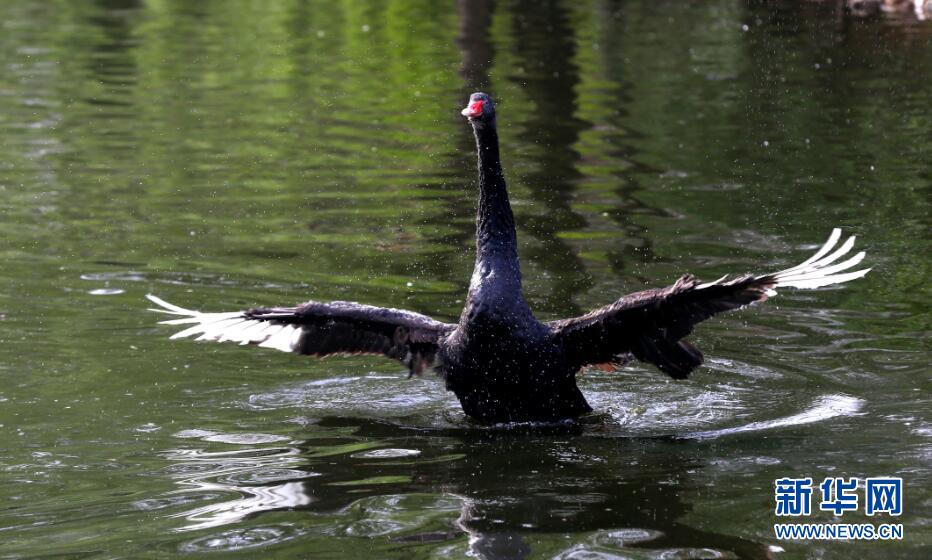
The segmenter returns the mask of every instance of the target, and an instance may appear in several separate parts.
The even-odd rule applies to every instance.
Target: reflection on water
[[[198,2],[116,0],[42,3],[4,2],[0,55],[0,529],[7,556],[131,557],[230,552],[271,557],[476,558],[916,557],[929,543],[932,436],[928,369],[930,221],[928,155],[932,149],[932,27],[905,12],[855,16],[838,2],[603,2],[461,0],[449,5],[423,0],[341,3],[314,0]],[[417,310],[448,321],[458,316],[473,261],[475,170],[473,138],[458,113],[468,92],[488,90],[498,101],[503,150],[518,226],[527,296],[543,320],[576,313],[689,271],[705,277],[792,265],[835,225],[858,233],[876,272],[845,288],[782,294],[764,306],[711,321],[691,336],[708,361],[691,381],[676,383],[637,363],[615,373],[582,372],[579,383],[597,412],[576,426],[472,426],[438,378],[408,378],[390,363],[364,358],[312,361],[245,348],[170,343],[144,310],[147,291],[202,310],[344,298]],[[908,495],[902,543],[806,545],[773,541],[772,487],[775,477],[902,475]]]
[[[592,536],[555,556],[571,558],[578,554],[635,549],[704,550],[755,558],[767,558],[771,549],[761,544],[694,529],[678,522],[689,508],[680,503],[678,481],[702,470],[705,463],[739,465],[740,460],[696,460],[690,450],[665,439],[630,439],[617,441],[609,454],[600,443],[611,426],[606,417],[579,427],[529,427],[519,431],[467,426],[439,428],[407,427],[384,421],[353,418],[326,418],[304,425],[311,437],[287,447],[254,446],[283,439],[269,434],[220,434],[195,428],[174,434],[189,441],[189,446],[162,454],[170,464],[165,470],[179,486],[162,497],[137,503],[142,510],[170,509],[169,517],[185,518],[184,532],[227,526],[272,511],[315,512],[315,517],[290,526],[288,539],[311,535],[340,535],[358,537],[391,536],[391,542],[447,542],[455,550],[485,558],[526,558],[533,543],[550,540],[563,526]],[[773,431],[859,413],[864,401],[844,395],[827,395],[799,414],[715,430],[684,433],[678,437],[689,440],[707,440],[748,432]],[[282,533],[265,525],[243,542],[229,539],[229,531],[196,541],[200,547],[229,550],[255,546],[258,540],[281,541]],[[241,446],[228,451],[209,451],[197,445],[219,442]],[[752,466],[780,466],[781,460],[764,457],[751,459]],[[301,408],[319,408],[311,401],[303,401]],[[603,481],[605,470],[616,471]],[[390,447],[396,443],[420,447]]]
[[[676,444],[645,440],[623,441],[608,455],[598,438],[577,438],[566,432],[515,433],[464,429],[415,429],[379,422],[326,418],[315,424],[312,437],[289,448],[252,446],[218,453],[192,447],[166,452],[167,471],[180,488],[167,493],[165,497],[136,504],[142,509],[166,509],[186,520],[182,532],[233,525],[247,518],[263,521],[244,534],[224,530],[185,544],[220,551],[255,546],[258,539],[282,540],[282,528],[268,523],[260,514],[278,511],[305,512],[288,524],[288,538],[347,537],[390,537],[389,543],[444,543],[443,554],[469,554],[488,559],[529,557],[531,550],[543,547],[562,557],[642,549],[673,550],[713,550],[720,554],[764,559],[769,550],[763,545],[682,525],[679,520],[689,508],[680,499],[676,482],[702,466],[678,452]],[[422,449],[386,448],[358,451],[374,445],[389,445],[400,442],[421,444]],[[587,538],[567,544],[560,535],[568,527]],[[607,466],[623,471],[605,480],[602,473]]]
[[[163,456],[172,463],[166,470],[181,488],[168,494],[165,498],[137,501],[137,507],[149,511],[236,493],[245,497],[198,507],[173,516],[185,517],[190,523],[183,529],[190,530],[226,525],[263,511],[306,505],[311,499],[301,491],[301,484],[289,480],[317,475],[288,467],[298,465],[297,450],[285,448],[245,448],[224,452],[210,452],[188,449],[171,450]],[[204,441],[218,441],[208,436],[203,436]],[[176,496],[183,496],[179,502]]]

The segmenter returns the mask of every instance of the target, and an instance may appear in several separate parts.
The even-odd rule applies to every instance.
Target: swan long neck
[[[517,263],[517,244],[514,221],[500,160],[498,136],[494,126],[486,126],[476,129],[476,136],[478,156],[479,186],[479,201],[477,219],[477,249],[480,256],[496,254],[512,257]]]
[[[474,124],[474,129],[478,153],[479,197],[477,219],[477,256],[470,288],[470,299],[473,304],[480,300],[510,307],[515,305],[526,307],[522,296],[521,277],[517,252],[517,242],[514,218],[511,208],[500,160],[498,136],[494,121],[490,123]]]

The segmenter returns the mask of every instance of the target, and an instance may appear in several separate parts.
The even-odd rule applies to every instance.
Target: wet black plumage
[[[309,302],[293,307],[260,308],[230,313],[203,313],[184,309],[149,295],[160,311],[179,317],[162,323],[192,325],[172,336],[178,338],[199,334],[198,340],[233,341],[314,356],[362,354],[383,355],[403,362],[413,376],[433,366],[445,379],[447,388],[456,394],[466,414],[482,422],[551,421],[578,417],[591,409],[576,384],[576,373],[586,366],[621,365],[631,356],[654,365],[675,379],[684,379],[704,360],[701,352],[684,340],[696,324],[716,314],[768,299],[777,287],[813,288],[863,277],[869,269],[847,272],[864,258],[863,252],[838,263],[853,247],[853,236],[833,251],[841,233],[836,228],[826,244],[805,263],[777,273],[704,283],[687,274],[668,287],[634,293],[580,317],[543,323],[535,318],[523,296],[514,221],[501,164],[494,102],[487,94],[475,93],[463,113],[472,124],[477,146],[479,179],[476,260],[466,303],[457,324],[442,323],[422,314],[349,302]]]

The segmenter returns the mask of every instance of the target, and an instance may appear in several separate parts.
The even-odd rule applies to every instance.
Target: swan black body
[[[501,422],[523,420],[556,420],[576,417],[591,410],[575,381],[576,370],[566,361],[562,346],[552,330],[535,318],[523,296],[514,221],[500,159],[494,104],[486,94],[478,93],[471,97],[469,107],[462,112],[469,118],[474,130],[478,154],[479,194],[477,217],[476,261],[465,306],[457,326],[440,349],[439,369],[446,381],[447,388],[456,394],[467,414],[483,422]]]
[[[585,366],[614,367],[632,356],[655,365],[673,378],[682,379],[702,363],[702,353],[684,340],[695,325],[715,314],[767,299],[779,287],[814,288],[860,278],[870,269],[842,273],[864,259],[863,251],[839,263],[855,244],[853,236],[835,250],[842,232],[836,228],[825,245],[804,263],[772,274],[742,276],[704,283],[688,274],[669,287],[636,292],[580,317],[544,323],[536,319],[523,297],[514,220],[500,160],[494,101],[485,93],[474,93],[462,114],[470,120],[476,139],[479,175],[476,261],[464,309],[457,324],[441,323],[421,314],[348,302],[309,302],[293,307],[261,308],[229,313],[202,313],[181,308],[150,295],[149,299],[161,307],[154,310],[177,316],[162,323],[189,326],[171,338],[200,334],[198,340],[233,341],[308,355],[379,354],[402,361],[412,375],[434,366],[457,396],[466,414],[483,423],[563,420],[575,418],[592,410],[576,384],[576,373]]]

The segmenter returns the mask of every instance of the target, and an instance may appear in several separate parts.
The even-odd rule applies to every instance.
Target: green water
[[[859,20],[835,11],[834,3],[654,2],[199,2],[161,1],[37,2],[13,0],[0,11],[0,557],[133,558],[175,557],[362,558],[928,558],[932,552],[932,426],[929,360],[932,150],[932,24],[890,15]],[[474,160],[471,132],[457,112],[477,88],[497,97],[503,152],[518,224],[527,296],[542,320],[577,314],[644,286],[665,285],[687,270],[710,280],[726,273],[778,269],[800,262],[836,225],[857,234],[874,272],[844,288],[782,294],[766,305],[709,321],[692,336],[708,363],[687,382],[673,382],[641,363],[615,373],[583,372],[579,383],[599,413],[578,429],[520,432],[473,427],[436,377],[408,379],[398,363],[372,358],[312,360],[254,348],[169,340],[142,298],[148,292],[190,308],[225,310],[314,299],[348,299],[411,309],[450,321],[458,315],[473,262]],[[896,543],[779,542],[774,539],[774,478],[805,476],[902,476],[905,512],[897,519],[846,513],[840,522],[902,522],[906,538]],[[820,511],[807,521],[833,521]]]

